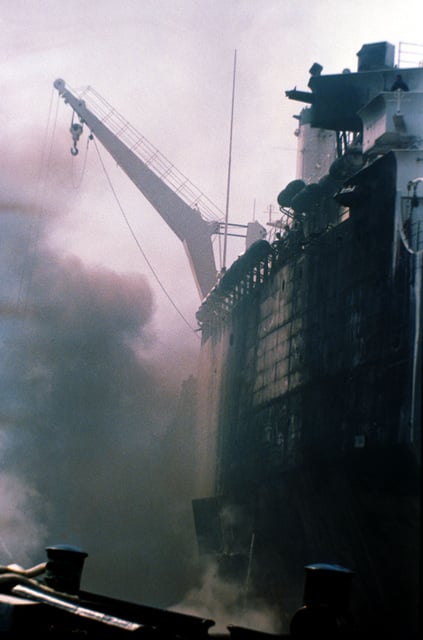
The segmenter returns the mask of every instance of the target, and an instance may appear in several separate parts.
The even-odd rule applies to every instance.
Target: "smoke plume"
[[[11,172],[9,182],[3,173],[0,198],[0,342],[1,346],[0,377],[1,400],[0,415],[0,564],[18,563],[26,567],[45,560],[44,546],[61,543],[77,545],[87,552],[82,588],[155,606],[166,606],[182,596],[195,570],[193,533],[188,486],[192,453],[189,437],[172,454],[168,444],[168,427],[175,422],[180,381],[170,380],[163,373],[167,365],[154,357],[154,296],[146,278],[136,273],[117,273],[100,266],[88,266],[75,257],[58,255],[48,248],[49,217],[40,221],[28,202],[24,189],[19,191]],[[20,167],[20,178],[28,177]]]
[[[14,168],[0,164],[0,400],[0,564],[18,563],[26,568],[45,560],[44,547],[63,543],[76,545],[88,553],[82,578],[83,589],[148,605],[170,608],[215,620],[214,631],[224,631],[229,624],[274,631],[277,619],[264,603],[248,601],[240,586],[223,581],[214,565],[202,572],[198,556],[190,501],[195,492],[193,435],[196,378],[180,379],[156,346],[154,295],[146,277],[137,273],[120,273],[53,250],[48,240],[61,224],[57,202],[64,202],[56,190],[42,215],[29,197],[30,187],[36,181],[34,163],[16,161]],[[55,162],[55,178],[64,194],[61,163]],[[173,339],[173,356],[186,346]]]
[[[177,604],[174,609],[178,611],[212,620],[216,623],[211,629],[212,634],[226,634],[229,626],[239,626],[268,633],[278,634],[288,632],[288,626],[281,618],[281,612],[271,607],[265,602],[258,598],[253,598],[247,593],[246,586],[227,579],[223,579],[216,563],[211,560],[204,565],[198,585],[190,589],[186,594],[183,601]]]

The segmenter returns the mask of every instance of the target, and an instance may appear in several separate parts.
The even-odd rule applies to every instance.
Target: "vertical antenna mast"
[[[223,270],[226,266],[227,236],[228,228],[229,202],[230,188],[231,171],[232,149],[233,120],[234,114],[235,83],[236,71],[236,66],[237,52],[235,49],[234,54],[233,76],[232,97],[231,116],[230,129],[229,152],[228,167],[227,190],[226,200],[225,219],[224,241],[223,256]]]

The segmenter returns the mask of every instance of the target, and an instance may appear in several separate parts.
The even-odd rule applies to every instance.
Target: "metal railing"
[[[198,210],[202,217],[210,222],[224,219],[224,213],[182,173],[155,147],[141,134],[98,93],[92,87],[88,86],[80,90],[73,90],[79,99],[84,100],[88,109],[111,131],[168,186],[176,193],[192,208]]]
[[[404,42],[400,42],[398,48],[397,67],[404,68],[423,67],[423,44]]]

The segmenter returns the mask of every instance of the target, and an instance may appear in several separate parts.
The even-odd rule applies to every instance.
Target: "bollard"
[[[45,548],[48,558],[44,580],[45,584],[54,590],[75,595],[79,592],[81,576],[84,562],[88,554],[76,547],[68,545],[58,545]]]

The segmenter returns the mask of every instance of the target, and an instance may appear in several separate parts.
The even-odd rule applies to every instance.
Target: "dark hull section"
[[[218,343],[229,331],[228,348],[220,367],[225,370],[218,421],[216,494],[226,504],[221,513],[223,558],[245,558],[236,564],[240,583],[248,577],[250,589],[290,612],[301,604],[305,564],[316,562],[335,562],[354,570],[351,612],[359,633],[369,631],[411,637],[417,630],[419,581],[420,409],[421,362],[415,348],[421,315],[416,314],[416,257],[401,243],[396,220],[396,155],[389,154],[362,171],[357,179],[356,200],[349,203],[349,217],[334,221],[333,202],[312,212],[302,225],[302,233],[275,244],[232,284],[231,297],[226,290],[214,299],[214,311],[203,324],[203,344]],[[232,509],[229,526],[223,515]]]
[[[263,597],[290,618],[302,602],[304,586],[304,567],[315,562],[335,563],[349,568],[354,572],[350,602],[351,628],[359,634],[384,632],[380,637],[412,637],[418,628],[419,546],[419,505],[416,460],[409,450],[391,450],[361,453],[350,457],[290,471],[262,482],[248,503],[240,496],[237,506],[243,505],[245,533],[254,531],[254,546],[251,565],[248,569],[254,585],[254,595]],[[246,558],[248,541],[247,536],[243,543]],[[400,486],[391,480],[400,477]]]

